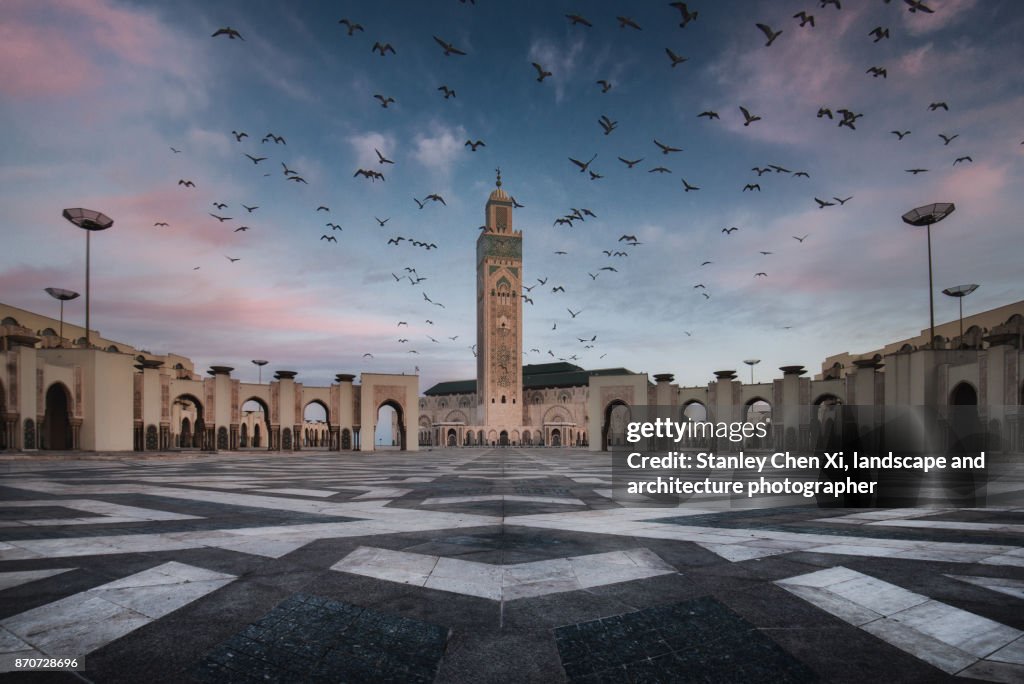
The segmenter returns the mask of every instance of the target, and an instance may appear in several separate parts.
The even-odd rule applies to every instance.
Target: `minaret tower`
[[[497,169],[496,189],[491,192],[485,208],[485,225],[477,241],[477,383],[478,419],[482,425],[497,428],[519,428],[523,423],[522,383],[522,233],[513,229],[513,201],[501,187],[501,175]]]

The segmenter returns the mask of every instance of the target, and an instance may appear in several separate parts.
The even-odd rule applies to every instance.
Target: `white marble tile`
[[[58,568],[52,569],[17,571],[4,572],[0,573],[0,591],[6,589],[60,574],[75,569],[73,568]]]
[[[949,674],[954,674],[973,664],[977,658],[946,643],[903,624],[891,618],[884,618],[863,625],[862,629],[884,641],[915,657],[928,663]]]
[[[298,496],[315,497],[324,498],[332,496],[338,493],[336,490],[313,489],[297,488],[278,488],[276,489],[261,489],[255,490],[262,493],[291,495]]]
[[[921,604],[893,614],[891,619],[979,658],[985,657],[1024,635],[1021,631],[994,621],[934,600],[930,600]]]
[[[950,574],[945,576],[955,579],[1014,597],[1020,600],[1024,600],[1024,580],[1013,579],[1009,578],[1001,578],[955,575]]]

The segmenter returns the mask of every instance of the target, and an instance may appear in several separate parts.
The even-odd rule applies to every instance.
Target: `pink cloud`
[[[66,96],[86,90],[92,90],[103,84],[99,61],[109,56],[132,67],[157,65],[169,40],[155,16],[138,11],[116,7],[109,2],[89,0],[69,0],[58,2],[51,0],[12,0],[4,4],[6,15],[0,29],[0,91],[9,96],[32,97]],[[62,15],[60,22],[53,21],[53,15]]]

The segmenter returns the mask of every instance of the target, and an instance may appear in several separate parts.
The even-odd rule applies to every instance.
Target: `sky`
[[[842,0],[841,9],[812,0],[692,1],[697,17],[681,28],[681,11],[665,2],[464,2],[460,0],[359,2],[120,2],[113,0],[6,0],[0,10],[0,123],[7,132],[0,162],[0,302],[56,316],[59,309],[44,287],[84,290],[84,233],[61,218],[63,207],[96,208],[116,221],[92,240],[91,326],[105,336],[152,352],[188,355],[198,368],[227,363],[242,380],[256,381],[251,359],[269,359],[266,370],[295,369],[304,384],[329,384],[336,373],[418,372],[422,391],[439,381],[475,377],[475,243],[498,166],[505,190],[521,204],[512,220],[524,236],[524,284],[533,285],[524,314],[524,364],[567,359],[584,367],[672,373],[683,386],[706,385],[721,368],[749,377],[743,359],[758,358],[757,380],[779,377],[778,366],[802,363],[813,373],[830,353],[870,351],[929,325],[925,231],[902,224],[901,214],[919,205],[953,201],[957,211],[933,229],[936,321],[956,320],[957,302],[938,293],[947,286],[981,284],[965,302],[965,314],[1023,300],[1020,259],[1024,141],[1024,4],[1013,0],[925,0],[934,13],[910,12],[901,0]],[[85,323],[82,299],[65,306],[66,320]],[[554,222],[577,208],[595,214],[566,226]],[[842,108],[856,116],[853,127],[840,126]],[[354,175],[360,169],[380,171],[383,180]],[[770,45],[758,23],[780,32]],[[792,16],[802,10],[814,16],[813,27]],[[466,53],[447,55],[435,37]],[[376,42],[394,47],[383,56],[372,50]],[[539,82],[535,61],[552,74]],[[342,18],[363,26],[350,35]],[[740,106],[759,118],[746,125]],[[241,39],[211,33],[233,28]],[[682,150],[664,154],[654,141]],[[607,135],[598,121],[617,122]],[[579,12],[591,26],[566,18]]]

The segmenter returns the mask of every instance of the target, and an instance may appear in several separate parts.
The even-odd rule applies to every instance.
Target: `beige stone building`
[[[898,407],[925,407],[942,421],[957,407],[970,406],[990,451],[1024,451],[1024,358],[1021,347],[1024,324],[1024,301],[966,317],[961,338],[958,320],[938,324],[932,345],[924,333],[860,355],[845,353],[826,359],[817,378],[806,377],[804,366],[783,366],[779,377],[763,383],[743,384],[735,370],[718,370],[705,386],[679,387],[668,372],[651,377],[622,368],[588,370],[566,362],[523,365],[523,233],[513,227],[513,201],[499,186],[485,204],[485,227],[477,239],[476,262],[477,324],[477,378],[436,384],[419,397],[418,376],[363,373],[357,385],[354,375],[340,373],[329,387],[313,387],[296,381],[294,371],[278,370],[268,383],[245,383],[233,377],[230,366],[213,366],[202,376],[186,356],[156,355],[90,332],[92,346],[86,347],[84,329],[55,319],[0,303],[0,450],[75,449],[99,451],[209,450],[372,450],[381,406],[391,406],[395,448],[415,450],[420,446],[520,446],[583,447],[598,451],[623,443],[626,424],[641,407],[659,406],[678,420],[757,423],[766,435],[712,444],[715,449],[810,449],[826,414],[837,405],[861,406],[863,415],[878,417]],[[309,406],[316,405],[324,418],[305,420]]]
[[[392,431],[396,448],[417,450],[417,441],[407,439],[407,425],[418,425],[418,377],[409,375],[362,373],[358,385],[353,374],[337,374],[335,383],[325,387],[307,386],[295,380],[296,371],[277,370],[269,383],[247,383],[231,376],[232,367],[212,366],[205,377],[197,373],[190,359],[173,354],[156,355],[91,332],[91,347],[86,347],[83,328],[64,322],[65,338],[59,336],[59,321],[5,304],[0,306],[0,450],[156,451],[177,450],[225,451],[244,449],[287,451],[310,449],[372,451],[375,447],[373,438],[381,406],[394,408]],[[311,403],[321,407],[325,420],[308,421],[303,417]]]

